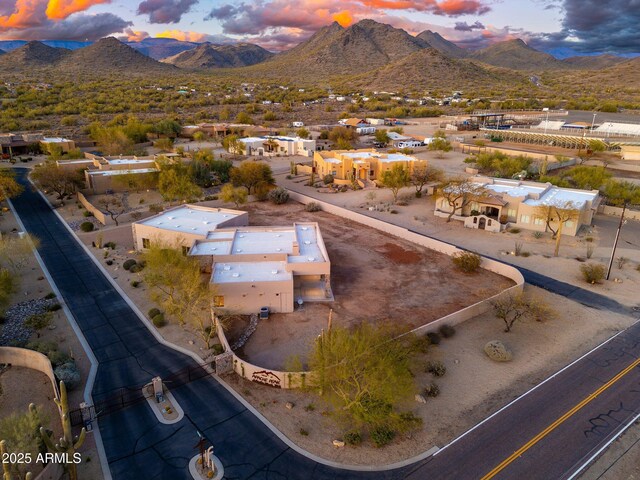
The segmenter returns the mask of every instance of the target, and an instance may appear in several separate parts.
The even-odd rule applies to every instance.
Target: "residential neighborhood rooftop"
[[[215,263],[212,270],[211,282],[215,284],[230,283],[263,282],[276,281],[291,281],[294,275],[286,270],[286,262],[281,261],[279,262],[241,262]]]
[[[186,205],[181,207],[173,209],[139,222],[140,224],[168,230],[200,235],[205,236],[220,224],[243,213],[231,210],[223,209],[200,208],[195,206]],[[106,173],[119,172],[117,171],[110,171]]]

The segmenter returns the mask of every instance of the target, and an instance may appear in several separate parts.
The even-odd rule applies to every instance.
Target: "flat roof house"
[[[165,243],[183,249],[184,253],[198,258],[204,271],[211,273],[210,283],[216,307],[230,312],[244,314],[257,313],[261,307],[267,307],[274,312],[292,312],[297,301],[327,301],[333,299],[330,284],[330,261],[317,223],[308,222],[276,227],[248,226],[248,212],[223,209],[184,205],[133,224],[134,245],[137,250],[143,250],[155,242]]]
[[[509,225],[530,230],[543,232],[547,231],[546,217],[541,207],[553,207],[576,210],[576,218],[566,222],[561,233],[575,237],[583,225],[591,225],[594,213],[597,209],[600,201],[599,191],[595,190],[591,191],[557,187],[549,183],[543,183],[484,177],[471,177],[471,183],[485,190],[483,194],[458,211],[457,219],[464,221],[465,227],[495,231],[499,231]],[[444,198],[437,198],[434,215],[443,217],[448,216],[452,208]],[[551,225],[555,228],[558,221],[552,221]]]
[[[315,140],[305,139],[298,137],[276,136],[261,136],[257,137],[249,137],[238,139],[245,144],[245,155],[264,156],[283,156],[298,155],[310,157],[316,149],[316,144]]]
[[[317,151],[314,155],[314,165],[316,173],[322,176],[330,174],[336,179],[345,180],[357,179],[364,182],[379,180],[383,172],[392,168],[396,164],[401,163],[410,173],[417,166],[426,166],[427,162],[408,155],[397,153],[381,153],[373,149],[361,149],[359,150],[347,150]]]
[[[72,150],[76,148],[75,141],[60,137],[45,137],[40,140],[40,144],[45,151],[50,152],[50,147],[54,145],[59,146],[63,153],[67,153]]]

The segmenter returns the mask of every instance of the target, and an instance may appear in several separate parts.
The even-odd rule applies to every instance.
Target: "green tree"
[[[156,123],[152,126],[151,131],[156,134],[165,136],[169,138],[176,138],[181,132],[182,128],[179,122],[175,120],[171,119],[166,119],[160,121]]]
[[[606,183],[612,176],[611,172],[607,171],[604,167],[586,166],[577,166],[569,169],[563,173],[562,177],[568,180],[572,186],[579,189],[596,190]]]
[[[6,268],[0,268],[0,314],[3,314],[6,309],[10,304],[12,296],[18,291],[18,278],[15,273]]]
[[[199,186],[194,183],[186,166],[182,164],[163,164],[161,168],[158,181],[158,190],[165,200],[171,202],[180,200],[187,201],[190,199],[199,197],[203,194]]]
[[[39,433],[39,429],[42,421],[46,421],[40,406],[23,414],[15,413],[6,416],[0,420],[0,440],[5,442],[4,447],[7,454],[15,453],[20,454],[30,454],[34,463],[38,454],[46,452],[42,443]],[[17,475],[21,478],[25,475],[29,464],[27,463],[13,463],[7,466],[13,475]],[[2,459],[4,464],[6,459]]]
[[[250,115],[246,112],[240,112],[235,116],[235,121],[240,124],[247,124],[251,125],[255,123],[254,122]]]
[[[200,131],[196,131],[193,135],[193,140],[199,143],[203,142],[205,140],[206,136],[204,132]]]
[[[556,313],[548,304],[540,299],[533,297],[527,297],[521,292],[503,296],[491,302],[495,315],[505,323],[505,332],[510,332],[514,324],[519,321],[529,320],[534,319],[538,321],[543,321],[555,317]]]
[[[410,175],[410,183],[416,188],[416,197],[421,197],[424,186],[430,183],[441,182],[444,177],[444,170],[428,165],[416,165]]]
[[[235,156],[244,154],[246,147],[245,143],[241,141],[237,135],[233,134],[234,135],[228,135],[222,140],[222,144],[223,148],[224,148]]]
[[[328,137],[329,140],[336,144],[337,149],[342,150],[346,150],[353,149],[352,145],[356,142],[358,137],[357,133],[355,129],[352,129],[342,126],[335,127],[329,132]]]
[[[580,211],[573,202],[569,201],[563,202],[553,201],[547,204],[537,206],[535,209],[536,214],[544,219],[546,224],[546,229],[552,232],[555,243],[554,256],[558,257],[561,241],[562,229],[570,222],[578,222],[580,215]]]
[[[165,152],[171,152],[173,149],[173,141],[171,138],[167,137],[162,137],[164,138],[160,138],[154,142],[154,147],[158,148],[160,151]]]
[[[65,197],[74,193],[80,188],[84,186],[84,179],[81,171],[70,171],[58,167],[55,162],[48,161],[36,166],[31,173],[31,178],[38,187],[46,193],[51,191],[57,194],[57,199],[62,201]]]
[[[301,138],[305,139],[309,139],[311,135],[310,134],[309,130],[304,127],[303,127],[296,129],[296,135]]]
[[[246,189],[242,187],[234,187],[232,184],[228,183],[222,187],[220,194],[220,198],[223,202],[228,203],[234,203],[237,209],[242,204],[246,203],[248,198],[248,194]]]
[[[469,179],[464,178],[452,179],[448,179],[437,191],[437,197],[449,206],[449,214],[446,221],[449,222],[456,212],[461,211],[473,201],[475,201],[487,194],[487,190],[483,187],[470,181]]]
[[[143,257],[146,264],[143,275],[145,281],[149,288],[150,299],[159,305],[169,317],[170,320],[174,320],[183,328],[188,325],[196,329],[206,348],[210,348],[211,339],[215,336],[213,318],[210,311],[212,295],[209,289],[206,275],[201,274],[199,261],[194,257],[187,256],[177,249],[179,245],[172,246],[156,244],[152,244],[145,252]]]
[[[230,174],[230,179],[233,185],[237,187],[241,186],[247,189],[248,194],[252,194],[258,185],[272,185],[274,182],[271,168],[268,164],[261,162],[246,161],[241,163],[238,167],[232,167]]]
[[[407,169],[402,164],[396,163],[391,169],[383,172],[380,181],[383,186],[390,189],[392,193],[394,202],[395,204],[397,201],[397,197],[400,189],[409,185],[410,183],[410,175]]]
[[[3,201],[9,198],[12,198],[20,194],[23,190],[22,186],[16,181],[15,177],[15,173],[11,170],[3,168],[0,168],[0,201]]]
[[[603,192],[607,199],[608,203],[617,206],[627,207],[630,205],[640,205],[640,186],[627,181],[609,180],[604,184]]]
[[[377,129],[375,133],[375,142],[382,144],[386,146],[391,140],[386,129]]]
[[[331,407],[333,416],[345,430],[360,429],[372,430],[381,427],[387,427],[393,431],[404,428],[403,419],[397,409],[402,402],[411,398],[416,392],[413,376],[409,368],[411,364],[412,352],[408,339],[394,340],[395,332],[386,326],[374,326],[363,322],[351,331],[341,327],[332,329],[319,337],[309,358],[309,366],[315,373],[316,384],[322,396]]]
[[[436,156],[443,159],[444,153],[451,151],[453,147],[450,142],[446,138],[446,136],[443,131],[439,130],[434,133],[434,136],[428,146],[428,150],[437,152]]]

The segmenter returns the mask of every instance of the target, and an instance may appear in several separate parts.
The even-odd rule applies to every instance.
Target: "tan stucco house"
[[[330,285],[330,261],[317,223],[308,222],[278,227],[248,226],[248,212],[190,205],[183,205],[136,223],[132,225],[135,249],[142,251],[155,242],[166,244],[182,249],[184,253],[199,259],[203,270],[211,274],[210,282],[215,307],[224,311],[242,314],[258,313],[262,307],[268,307],[271,312],[291,312],[298,301],[332,301],[333,297]]]
[[[348,180],[357,179],[363,181],[380,179],[384,171],[392,169],[395,164],[401,164],[411,173],[416,166],[426,166],[427,162],[408,155],[397,153],[381,153],[373,149],[362,149],[358,150],[346,150],[318,151],[314,153],[314,164],[315,172],[321,176],[331,174],[335,178],[341,180]]]
[[[488,230],[497,232],[509,226],[535,231],[546,232],[547,228],[546,216],[542,212],[547,206],[575,210],[575,217],[564,224],[562,234],[575,236],[583,225],[590,225],[601,198],[597,190],[591,191],[557,187],[549,183],[544,183],[483,177],[472,177],[469,182],[484,189],[484,193],[457,212],[455,218],[464,222],[465,227]],[[441,197],[436,200],[435,216],[447,217],[452,209],[445,198]],[[552,221],[551,225],[555,229],[558,221]]]

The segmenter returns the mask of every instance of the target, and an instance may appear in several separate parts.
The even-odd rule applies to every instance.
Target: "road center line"
[[[640,365],[640,357],[620,372],[605,384],[600,387],[581,401],[530,440],[483,477],[482,480],[488,480],[494,477],[524,453],[573,415],[605,391],[630,372],[637,366]]]

